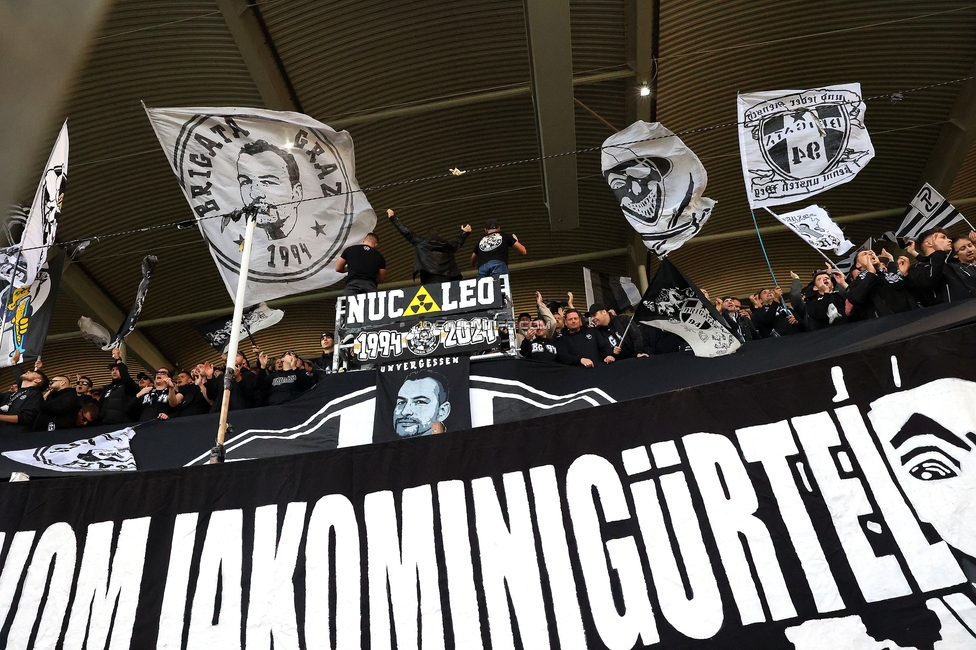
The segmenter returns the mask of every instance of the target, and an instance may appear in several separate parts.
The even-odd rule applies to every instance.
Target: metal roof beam
[[[576,156],[572,152],[576,149],[575,126],[575,108],[573,92],[572,50],[570,26],[570,9],[568,0],[524,0],[532,86],[538,136],[542,158],[543,182],[551,229],[555,231],[575,229],[579,224],[578,190]]]
[[[948,195],[955,179],[962,167],[967,154],[976,141],[976,62],[969,73],[970,79],[962,84],[959,93],[927,162],[916,188],[911,189],[912,193],[920,186],[927,182],[943,195]]]
[[[70,297],[87,314],[95,320],[108,327],[110,331],[116,332],[127,316],[90,276],[78,265],[66,259],[60,283],[60,290]],[[125,343],[128,354],[134,357],[146,368],[174,367],[173,363],[152,343],[141,332],[135,331],[128,335]],[[57,340],[58,335],[51,335],[46,340]]]
[[[656,119],[656,109],[657,87],[654,71],[655,60],[657,56],[659,8],[657,0],[627,0],[625,4],[625,31],[627,51],[627,62],[635,74],[633,81],[628,84],[627,101],[628,124],[640,120],[649,122]],[[642,97],[640,93],[641,88],[648,88],[649,94]]]
[[[426,102],[343,116],[326,117],[323,121],[336,128],[345,128],[350,125],[380,121],[386,119],[417,115],[462,106],[531,95],[533,87],[529,84],[516,84],[503,89],[474,92]],[[609,81],[632,78],[636,75],[633,70],[624,69],[573,77],[573,86],[594,84]]]
[[[238,47],[253,80],[267,108],[275,110],[303,112],[294,89],[288,77],[257,4],[246,0],[215,0]]]

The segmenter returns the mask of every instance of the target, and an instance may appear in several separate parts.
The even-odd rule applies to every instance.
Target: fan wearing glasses
[[[137,393],[131,414],[133,419],[142,422],[158,419],[164,420],[168,419],[174,414],[176,409],[169,402],[169,394],[171,390],[176,390],[171,376],[171,372],[167,369],[159,369],[155,374],[152,386],[144,387]]]
[[[91,379],[88,376],[76,375],[75,390],[79,405],[84,405],[84,404],[96,401],[91,394],[93,384]]]

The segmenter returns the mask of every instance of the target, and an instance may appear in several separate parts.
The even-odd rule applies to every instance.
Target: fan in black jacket
[[[0,435],[7,435],[25,433],[30,431],[39,413],[42,399],[42,393],[50,386],[47,377],[37,368],[22,372],[19,379],[20,388],[7,399],[5,404],[0,407]]]
[[[782,289],[778,286],[773,289],[765,289],[750,297],[753,306],[752,313],[752,321],[763,338],[795,334],[802,331],[803,327],[793,314],[780,302],[783,294]]]
[[[761,338],[756,326],[752,322],[751,317],[743,315],[741,311],[741,301],[736,298],[730,296],[724,298],[720,314],[725,318],[733,333],[741,341],[746,341],[757,340]]]
[[[450,241],[444,239],[434,232],[425,237],[414,234],[401,222],[397,218],[392,209],[388,209],[387,213],[392,224],[415,248],[415,260],[413,274],[414,280],[419,273],[422,284],[460,280],[462,275],[455,259],[455,252],[461,247],[472,230],[470,225],[461,226],[461,234],[456,238]]]
[[[917,301],[904,277],[908,270],[909,262],[908,258],[903,256],[886,267],[882,265],[876,254],[870,250],[858,252],[852,277],[848,282],[847,299],[855,308],[855,312],[858,318],[874,318],[907,311],[918,307]]]
[[[49,388],[39,406],[39,412],[33,427],[33,431],[49,431],[74,427],[77,415],[80,408],[77,395],[71,386],[68,378],[62,375],[57,375],[51,379]]]
[[[972,275],[962,270],[958,265],[949,263],[954,253],[952,242],[942,228],[932,228],[920,234],[917,242],[922,252],[917,258],[916,264],[910,267],[907,274],[907,283],[916,290],[923,305],[930,306],[943,303],[954,302],[976,296],[976,284]]]
[[[112,377],[112,382],[101,389],[101,400],[99,406],[99,422],[103,424],[122,424],[130,421],[128,413],[138,389],[137,385],[132,379],[125,363],[121,361],[121,349],[115,348],[112,353],[115,360],[110,366]]]
[[[581,365],[590,368],[601,361],[608,364],[615,361],[611,348],[606,338],[594,329],[583,327],[581,316],[577,310],[571,309],[565,313],[566,330],[555,341],[559,362],[568,365]]]

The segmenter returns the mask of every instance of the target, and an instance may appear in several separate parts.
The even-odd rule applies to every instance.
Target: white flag
[[[783,214],[777,214],[770,211],[776,218],[809,244],[820,250],[832,250],[836,256],[843,255],[853,247],[853,243],[847,240],[842,230],[830,218],[826,210],[819,205],[812,205],[803,209]]]
[[[137,466],[129,444],[135,432],[130,426],[120,430],[103,434],[87,439],[81,439],[71,442],[28,449],[2,452],[2,455],[9,459],[26,465],[57,472],[120,471],[135,471]]]
[[[18,268],[13,278],[13,287],[18,288],[32,285],[39,271],[47,259],[48,248],[54,244],[58,222],[62,206],[67,173],[69,144],[67,122],[64,122],[46,165],[34,197],[21,240],[21,252],[18,262]]]
[[[246,305],[332,285],[345,276],[334,271],[335,261],[346,247],[359,243],[376,224],[375,214],[357,184],[352,138],[302,114],[246,108],[171,108],[147,110],[150,121],[184,192],[230,295],[235,296],[247,214],[257,214],[245,299]]]
[[[874,149],[864,122],[865,107],[858,82],[807,90],[785,90],[738,94],[738,112],[740,155],[748,198],[752,208],[790,203],[803,200],[828,189],[850,181],[874,156]]]
[[[603,175],[617,198],[625,217],[641,236],[646,247],[655,254],[662,257],[681,246],[699,232],[710,215],[716,201],[702,197],[707,181],[707,174],[699,159],[681,140],[661,124],[638,121],[607,139],[603,144],[601,159]]]

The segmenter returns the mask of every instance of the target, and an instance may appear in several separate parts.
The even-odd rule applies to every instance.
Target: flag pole
[[[211,454],[210,463],[222,463],[224,459],[224,444],[228,427],[227,421],[230,401],[232,383],[234,379],[234,372],[232,368],[236,367],[236,358],[238,350],[246,287],[249,270],[250,255],[256,221],[256,214],[247,214],[247,220],[242,251],[237,290],[235,295],[232,325],[227,353],[227,363],[224,374],[224,387],[220,413],[216,444]]]

